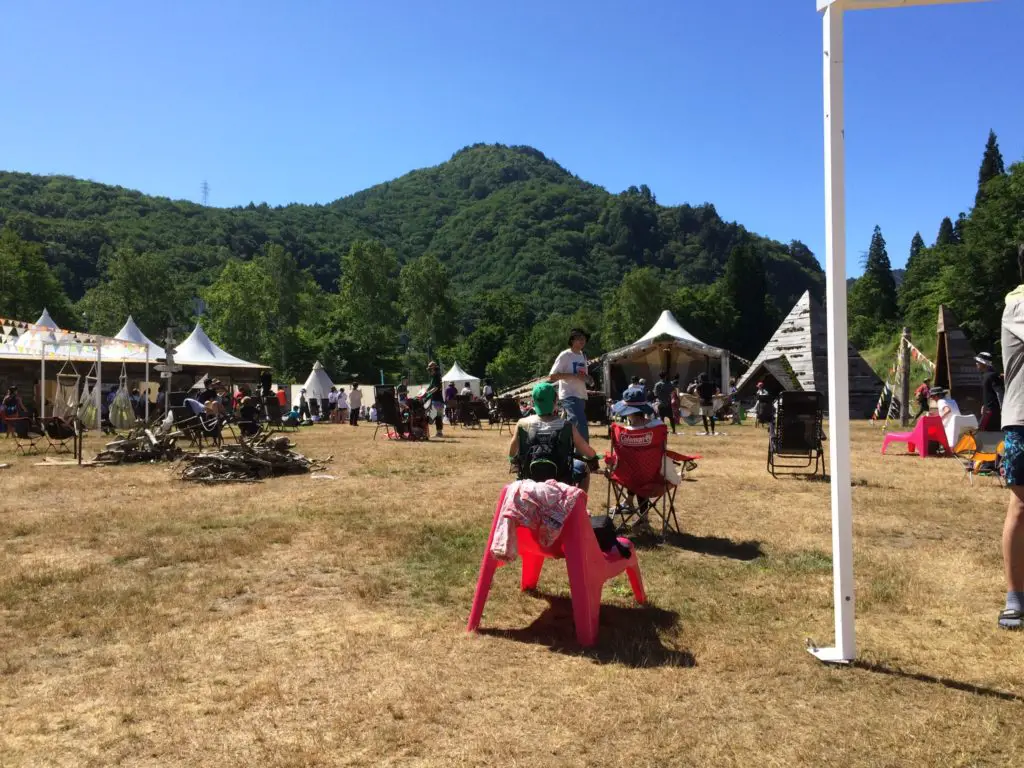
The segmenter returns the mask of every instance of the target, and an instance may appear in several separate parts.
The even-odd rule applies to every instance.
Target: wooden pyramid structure
[[[756,384],[755,375],[764,368],[766,362],[784,358],[801,389],[805,391],[818,391],[825,399],[827,409],[828,386],[827,349],[827,317],[823,307],[805,292],[736,385],[741,397]],[[884,384],[853,346],[848,343],[850,418],[870,418]]]
[[[954,313],[943,305],[938,308],[937,335],[937,348],[932,386],[948,390],[951,398],[956,401],[962,413],[980,413],[981,409],[980,392],[981,388],[981,374],[976,367],[974,351],[970,342],[959,326]]]

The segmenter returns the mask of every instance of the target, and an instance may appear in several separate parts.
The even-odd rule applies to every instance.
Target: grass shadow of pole
[[[1005,701],[1011,701],[1024,702],[1024,696],[1009,692],[943,677],[938,677],[924,673],[902,670],[878,663],[855,660],[851,666],[855,668],[876,673],[935,685],[980,696],[994,698]]]
[[[692,652],[665,647],[658,632],[674,628],[679,622],[678,613],[649,605],[628,608],[604,604],[601,607],[598,644],[591,648],[582,648],[577,642],[570,598],[534,592],[529,593],[548,602],[548,606],[529,626],[519,629],[481,628],[476,631],[480,634],[546,646],[553,652],[586,657],[599,664],[621,664],[633,668],[678,667],[687,668],[697,666]]]

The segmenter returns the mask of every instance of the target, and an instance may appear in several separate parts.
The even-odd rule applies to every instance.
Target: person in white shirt
[[[473,395],[472,390],[468,381],[463,386],[461,392],[460,390],[460,395]]]
[[[568,421],[573,424],[585,441],[589,441],[589,432],[585,407],[587,396],[586,382],[588,377],[587,360],[582,352],[589,338],[588,334],[580,328],[570,330],[568,349],[562,351],[557,357],[549,373],[549,381],[558,385],[559,404],[566,413]]]
[[[337,422],[337,407],[338,395],[336,387],[332,386],[329,391],[328,396],[328,405],[329,417],[331,422]]]
[[[348,417],[348,412],[349,408],[348,397],[343,387],[338,387],[336,409],[338,423],[344,422]]]
[[[360,416],[361,400],[361,392],[358,385],[353,385],[349,396],[350,418],[350,424],[354,427],[358,426],[358,421]]]

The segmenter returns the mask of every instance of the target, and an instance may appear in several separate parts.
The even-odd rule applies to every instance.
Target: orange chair
[[[906,443],[910,454],[916,453],[922,458],[926,458],[928,454],[927,446],[929,442],[936,442],[943,447],[945,456],[953,455],[949,445],[941,418],[937,416],[929,415],[919,419],[913,431],[901,433],[890,433],[885,435],[882,448],[882,454],[884,455],[890,443]]]
[[[604,582],[626,571],[636,601],[642,605],[646,600],[640,569],[632,544],[628,539],[618,538],[619,543],[630,550],[630,557],[624,558],[616,551],[602,552],[589,520],[586,507],[587,497],[582,493],[564,522],[560,537],[549,547],[542,547],[531,530],[522,525],[516,527],[519,556],[522,560],[521,590],[536,588],[545,559],[565,559],[567,567],[577,641],[586,648],[597,642],[601,598]],[[503,563],[491,554],[491,546],[508,485],[500,494],[482,562],[467,628],[469,632],[475,631],[479,626],[495,572]]]

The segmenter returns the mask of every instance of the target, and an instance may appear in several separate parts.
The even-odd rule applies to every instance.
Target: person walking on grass
[[[704,434],[713,436],[716,434],[715,429],[716,424],[714,402],[715,386],[706,373],[701,373],[698,377],[695,389],[695,393],[698,397],[699,401],[699,410],[704,426]]]
[[[585,406],[587,398],[586,382],[588,375],[586,358],[583,354],[583,350],[590,337],[584,330],[577,328],[571,330],[569,336],[569,347],[558,354],[549,374],[549,381],[558,385],[559,404],[566,413],[568,421],[574,426],[585,442],[589,442],[589,432]]]
[[[357,383],[353,383],[348,397],[350,412],[349,410],[350,423],[352,427],[357,427],[360,414],[360,409],[362,404],[361,399],[361,391]]]
[[[1005,384],[1001,416],[1004,435],[1004,465],[1006,485],[1011,492],[1002,537],[1002,547],[1007,590],[1005,606],[998,619],[999,626],[1006,629],[1019,630],[1024,628],[1024,243],[1018,247],[1018,262],[1021,284],[1007,295],[1001,323],[1001,339]]]
[[[918,405],[918,411],[913,420],[915,424],[921,416],[929,414],[930,378],[925,378],[920,386],[916,389],[914,394]]]
[[[430,360],[427,367],[429,376],[429,382],[427,388],[421,396],[424,405],[428,408],[433,407],[437,413],[434,420],[436,430],[435,437],[443,437],[443,424],[445,407],[444,400],[443,384],[438,363]]]
[[[659,381],[655,384],[654,391],[657,404],[657,414],[663,422],[668,422],[671,426],[671,431],[674,436],[677,432],[677,421],[674,414],[672,406],[672,396],[673,388],[668,379],[668,371],[662,371],[659,376]]]
[[[1001,427],[1001,402],[1003,398],[1003,383],[994,368],[991,353],[982,352],[975,358],[976,366],[982,377],[981,393],[982,403],[982,410],[979,422],[979,431],[999,431]]]

